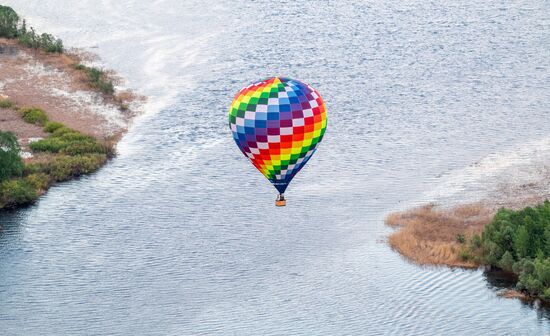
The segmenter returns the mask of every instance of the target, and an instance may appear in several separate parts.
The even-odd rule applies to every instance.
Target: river
[[[0,334],[5,335],[528,335],[547,335],[550,329],[550,313],[546,309],[497,296],[498,284],[481,271],[417,266],[406,261],[384,241],[391,230],[382,223],[387,213],[422,202],[459,171],[498,152],[547,138],[550,131],[550,44],[548,3],[544,1],[455,1],[447,4],[424,1],[238,1],[209,3],[197,0],[117,1],[5,1],[37,28],[60,36],[66,44],[100,54],[102,64],[119,72],[128,86],[149,97],[144,114],[135,123],[119,145],[119,156],[94,175],[56,186],[34,206],[0,215]],[[234,94],[249,82],[278,74],[308,82],[322,94],[328,108],[328,130],[317,152],[288,188],[286,208],[274,208],[275,189],[241,154],[232,140],[225,115]]]

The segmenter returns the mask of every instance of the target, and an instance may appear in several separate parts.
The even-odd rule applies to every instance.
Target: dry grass
[[[477,263],[470,258],[463,258],[467,250],[467,243],[461,243],[458,238],[461,234],[467,242],[475,234],[480,234],[484,226],[489,223],[493,215],[494,211],[480,203],[474,203],[448,209],[440,209],[431,204],[406,211],[388,215],[385,221],[387,225],[401,228],[389,236],[389,242],[392,247],[406,257],[420,264],[433,264],[464,267],[476,267]]]

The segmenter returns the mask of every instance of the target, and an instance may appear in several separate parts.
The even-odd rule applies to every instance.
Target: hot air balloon
[[[272,183],[279,193],[276,202],[277,207],[286,205],[284,193],[290,182],[309,160],[317,148],[323,137],[327,124],[326,107],[319,93],[310,86],[297,80],[280,77],[274,77],[253,83],[241,89],[234,98],[229,111],[229,124],[234,140],[241,151],[264,176]]]

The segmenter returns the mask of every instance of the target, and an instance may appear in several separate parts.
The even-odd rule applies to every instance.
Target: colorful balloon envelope
[[[322,139],[326,129],[327,121],[325,104],[318,92],[308,85],[299,81],[287,78],[275,77],[253,83],[240,90],[232,102],[229,113],[229,123],[235,142],[244,155],[249,158],[252,163],[275,187],[282,195],[293,178],[304,166],[314,153]]]

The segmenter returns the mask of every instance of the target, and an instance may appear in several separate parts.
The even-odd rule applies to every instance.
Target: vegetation
[[[23,204],[26,204],[34,202],[38,196],[37,192],[33,185],[28,182],[26,178],[17,178],[4,181],[0,184],[0,208],[5,208]]]
[[[65,127],[64,124],[63,124],[59,122],[53,122],[49,121],[45,123],[43,130],[48,133],[52,133],[58,129]]]
[[[102,92],[106,94],[113,94],[115,90],[114,89],[114,85],[112,80],[110,80],[104,71],[95,67],[89,67],[82,64],[78,64],[74,65],[74,69],[85,71],[88,77],[91,86],[98,89]]]
[[[402,228],[388,237],[390,245],[405,256],[422,264],[440,264],[464,267],[477,267],[481,265],[489,265],[517,275],[518,281],[516,286],[518,290],[530,296],[550,301],[550,202],[546,201],[538,206],[517,211],[502,209],[495,214],[480,204],[471,204],[449,209],[439,209],[430,205],[399,213],[390,214],[386,219],[386,224]]]
[[[42,49],[47,52],[56,53],[62,53],[64,50],[63,43],[61,39],[56,39],[53,35],[45,33],[40,34],[36,33],[33,27],[27,30],[25,21],[24,20],[22,26],[19,30],[18,38],[20,43],[28,47],[36,49]]]
[[[23,119],[28,123],[35,124],[43,126],[48,120],[48,118],[46,114],[41,109],[32,107],[34,108],[23,108],[19,110],[21,114]]]
[[[10,38],[14,38],[18,36],[19,31],[18,29],[19,17],[15,11],[11,7],[5,6],[0,5],[0,37]]]
[[[550,300],[550,202],[547,201],[533,208],[529,207],[519,211],[504,209],[499,210],[490,223],[483,230],[481,246],[473,249],[474,252],[481,253],[483,262],[510,272],[517,274],[519,278],[517,288],[532,296]]]
[[[56,125],[49,124],[48,127],[43,127],[46,132],[50,131],[51,135],[47,138],[32,143],[28,146],[34,151],[41,152],[59,153],[69,155],[98,154],[112,155],[110,148],[98,141],[93,137],[81,133],[72,129],[63,126],[55,128]]]
[[[17,141],[17,139],[13,133],[9,132],[4,132],[0,131],[0,182],[13,177],[18,177],[22,175],[24,165],[19,155],[20,150]]]
[[[469,237],[478,237],[478,244],[480,244],[480,235],[484,226],[489,223],[493,214],[480,204],[468,204],[463,206],[450,209],[439,209],[431,205],[416,208],[403,212],[390,214],[386,219],[386,224],[393,226],[399,226],[400,230],[395,231],[389,238],[389,245],[405,256],[422,264],[439,264],[462,267],[477,267],[479,257],[469,251]]]
[[[29,164],[26,168],[26,173],[33,173],[30,175],[43,174],[49,177],[50,182],[59,182],[66,181],[79,176],[91,173],[97,170],[106,162],[107,158],[106,154],[86,154],[73,156],[67,155],[59,155],[48,161],[41,163]]]
[[[15,38],[24,46],[36,49],[41,49],[50,53],[64,53],[64,48],[62,40],[54,37],[53,35],[45,33],[37,33],[33,27],[27,28],[26,21],[21,19],[15,11],[10,7],[0,5],[0,37],[11,38]],[[94,67],[90,67],[80,64],[74,64],[75,69],[85,71],[89,79],[90,85],[104,93],[109,95],[113,95],[115,91],[113,82],[102,69]],[[128,105],[121,105],[121,109],[126,110]],[[0,107],[2,107],[0,100]]]
[[[13,102],[11,100],[7,99],[0,99],[0,108],[13,108],[15,106]]]
[[[41,49],[47,52],[60,53],[64,52],[63,44],[61,40],[54,37],[53,35],[44,33],[40,34],[35,32],[34,27],[27,28],[25,20],[21,22],[19,17],[13,9],[7,6],[0,6],[0,37],[11,38],[17,38],[22,45],[36,49]]]
[[[106,162],[108,158],[114,156],[114,149],[110,146],[101,142],[94,138],[67,127],[63,123],[48,121],[47,115],[40,108],[26,108],[18,109],[13,104],[12,107],[20,112],[22,117],[26,122],[43,126],[44,131],[50,134],[47,138],[29,144],[30,149],[34,152],[47,154],[42,159],[32,163],[24,164],[19,155],[20,150],[16,138],[12,133],[0,132],[0,209],[18,206],[34,202],[52,183],[64,181],[86,174],[92,173],[98,169]]]

